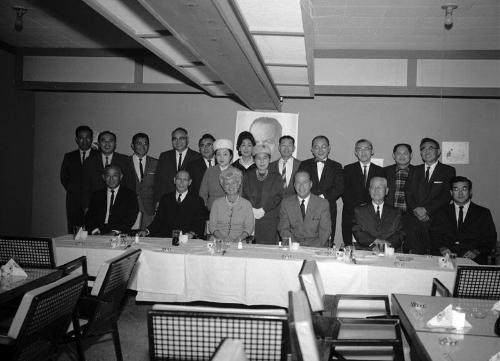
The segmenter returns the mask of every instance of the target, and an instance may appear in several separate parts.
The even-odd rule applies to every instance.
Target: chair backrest
[[[225,339],[220,345],[214,355],[211,359],[211,361],[246,361],[248,360],[246,356],[243,343],[241,340],[229,339]]]
[[[316,341],[311,313],[305,293],[301,290],[297,291],[289,291],[289,307],[288,312],[289,320],[290,340],[293,359],[300,361],[319,361],[320,359]]]
[[[311,261],[305,260],[303,264],[302,268],[299,274],[299,279],[302,289],[305,293],[310,306],[310,309],[314,312],[324,311],[324,300],[325,292],[323,288],[323,284],[316,261]]]
[[[272,360],[286,360],[288,337],[288,333],[286,329],[287,316],[285,311],[281,309],[244,309],[169,305],[154,305],[152,310],[148,314],[148,325],[150,360],[164,360],[168,359],[183,360],[209,360],[222,340],[226,338],[237,339],[243,342],[246,355],[249,360],[261,361]]]
[[[54,247],[54,239],[48,238],[13,237],[0,236],[0,264],[4,264],[12,258],[22,267],[35,268],[55,268],[56,266]]]
[[[496,300],[500,300],[500,266],[481,266],[459,265],[457,268],[453,297],[466,298],[474,298]]]
[[[24,295],[8,332],[8,336],[15,340],[15,350],[13,360],[35,360],[48,359],[62,336],[66,331],[71,320],[72,314],[82,293],[86,280],[86,275],[71,274],[52,283],[30,291]]]

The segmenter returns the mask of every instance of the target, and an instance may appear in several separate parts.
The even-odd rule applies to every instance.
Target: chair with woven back
[[[154,361],[167,360],[209,360],[222,340],[226,338],[241,340],[248,360],[257,361],[285,361],[288,350],[288,334],[286,326],[287,320],[286,311],[282,309],[248,309],[156,304],[148,314],[148,328],[150,360]]]
[[[17,237],[0,236],[0,265],[6,264],[12,257],[21,267],[34,268],[56,268],[56,265],[53,240],[50,238]]]
[[[430,294],[434,296],[438,293],[442,295],[450,296],[458,298],[470,298],[477,299],[500,300],[500,266],[461,265],[457,265],[454,289],[452,294],[439,280],[433,281],[433,286]]]
[[[104,262],[101,266],[96,277],[94,284],[89,292],[84,293],[78,305],[77,311],[80,321],[74,320],[73,325],[73,329],[69,335],[73,337],[76,343],[79,360],[84,361],[85,359],[84,352],[80,341],[93,337],[97,337],[107,333],[111,333],[113,339],[116,357],[118,361],[123,360],[117,324],[128,283],[132,275],[133,271],[142,250],[130,248],[118,256]],[[83,268],[86,274],[86,265],[83,258],[81,257],[64,265],[66,271],[70,272],[77,268]]]
[[[0,354],[3,361],[53,360],[60,340],[67,330],[72,318],[72,315],[86,283],[86,276],[77,274],[71,274],[47,285],[31,290],[24,295],[8,331],[7,335],[0,335]]]

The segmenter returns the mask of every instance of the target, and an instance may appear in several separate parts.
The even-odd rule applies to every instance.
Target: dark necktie
[[[83,151],[82,154],[82,166],[85,160],[85,151]]]
[[[286,161],[283,165],[282,174],[283,187],[286,188]]]
[[[429,181],[429,175],[430,167],[429,165],[426,169],[425,176],[427,184]]]
[[[111,210],[114,203],[114,192],[116,191],[112,190],[111,191],[110,201],[109,210],[109,215],[111,215]]]
[[[140,177],[140,181],[142,182],[144,175],[144,171],[142,162],[142,158],[139,158],[139,163]]]
[[[177,203],[180,204],[181,202],[181,194],[179,194],[177,199]]]
[[[182,153],[179,153],[178,163],[177,170],[178,171],[180,170],[182,162]]]
[[[305,201],[304,198],[301,202],[301,203],[300,207],[303,220],[305,219],[306,212],[305,205]]]
[[[109,156],[105,156],[105,167],[109,165]]]
[[[381,219],[380,207],[381,206],[377,205],[376,213],[378,218]]]
[[[363,172],[364,184],[366,188],[367,178],[367,167],[365,164],[363,167]]]
[[[458,224],[458,230],[460,231],[463,225],[464,218],[463,211],[464,206],[459,206]]]
[[[213,166],[212,161],[212,159],[211,159],[209,160],[208,161],[208,168],[209,168]]]

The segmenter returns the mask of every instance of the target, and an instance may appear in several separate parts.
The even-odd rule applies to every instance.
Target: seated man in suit
[[[161,198],[157,212],[153,221],[144,231],[138,233],[142,236],[171,237],[173,230],[180,230],[190,238],[202,237],[204,234],[206,219],[208,218],[207,211],[202,198],[193,192],[188,190],[191,180],[189,173],[185,170],[179,170],[174,179],[175,187],[176,191],[166,194]]]
[[[388,203],[384,203],[384,199],[388,192],[387,181],[384,177],[373,177],[370,181],[369,191],[371,199],[370,203],[356,207],[354,212],[355,216],[355,223],[353,227],[353,232],[354,236],[357,241],[359,248],[368,249],[374,245],[385,244],[391,247],[397,248],[401,245],[404,234],[402,228],[401,214],[399,210]]]
[[[456,253],[460,257],[469,258],[480,264],[487,264],[487,259],[496,245],[497,234],[493,220],[490,211],[486,208],[471,202],[472,194],[472,182],[467,178],[459,176],[453,178],[450,183],[450,192],[453,200],[452,204],[446,205],[437,212],[431,224],[430,232],[434,254]]]
[[[123,176],[120,166],[114,165],[107,165],[104,170],[102,176],[107,187],[93,193],[90,200],[89,209],[86,215],[86,220],[85,225],[90,234],[113,234],[128,233],[136,220],[138,212],[138,205],[136,193],[121,184]]]
[[[295,176],[294,184],[297,195],[292,195],[284,199],[281,204],[279,221],[278,226],[278,231],[282,239],[291,237],[293,242],[300,242],[301,246],[322,247],[327,247],[329,238],[331,234],[331,228],[330,207],[328,201],[311,193],[312,183],[308,172],[299,170]]]

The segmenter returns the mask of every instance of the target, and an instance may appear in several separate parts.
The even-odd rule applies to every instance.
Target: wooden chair
[[[226,338],[237,339],[243,342],[246,355],[249,360],[262,361],[285,361],[288,348],[288,334],[286,328],[287,315],[283,309],[247,309],[168,305],[157,304],[148,314],[148,327],[150,360],[209,360],[222,340]]]
[[[12,237],[0,236],[0,264],[4,264],[12,258],[22,267],[33,268],[56,268],[54,245],[52,238]]]
[[[67,330],[74,310],[85,286],[86,280],[85,275],[71,274],[52,283],[30,291],[24,295],[6,336],[0,336],[0,353],[2,360],[52,360],[59,341]]]
[[[246,356],[243,343],[241,340],[229,339],[225,339],[220,345],[217,349],[216,353],[214,355],[211,359],[211,361],[246,361],[248,360]]]
[[[101,266],[96,277],[94,284],[89,293],[83,295],[78,305],[77,311],[80,321],[74,320],[73,325],[74,330],[68,335],[74,337],[77,347],[78,356],[80,361],[85,361],[83,348],[81,347],[80,338],[82,340],[108,333],[112,333],[116,357],[118,361],[123,361],[117,323],[128,283],[141,252],[141,249],[131,249],[124,252],[120,255],[104,262]],[[71,262],[67,267],[69,269],[79,265],[79,259]]]
[[[500,299],[500,266],[459,265],[457,268],[454,288],[452,294],[438,279],[434,279],[431,293],[434,297],[438,291],[443,296],[461,298],[483,299],[496,300]]]

